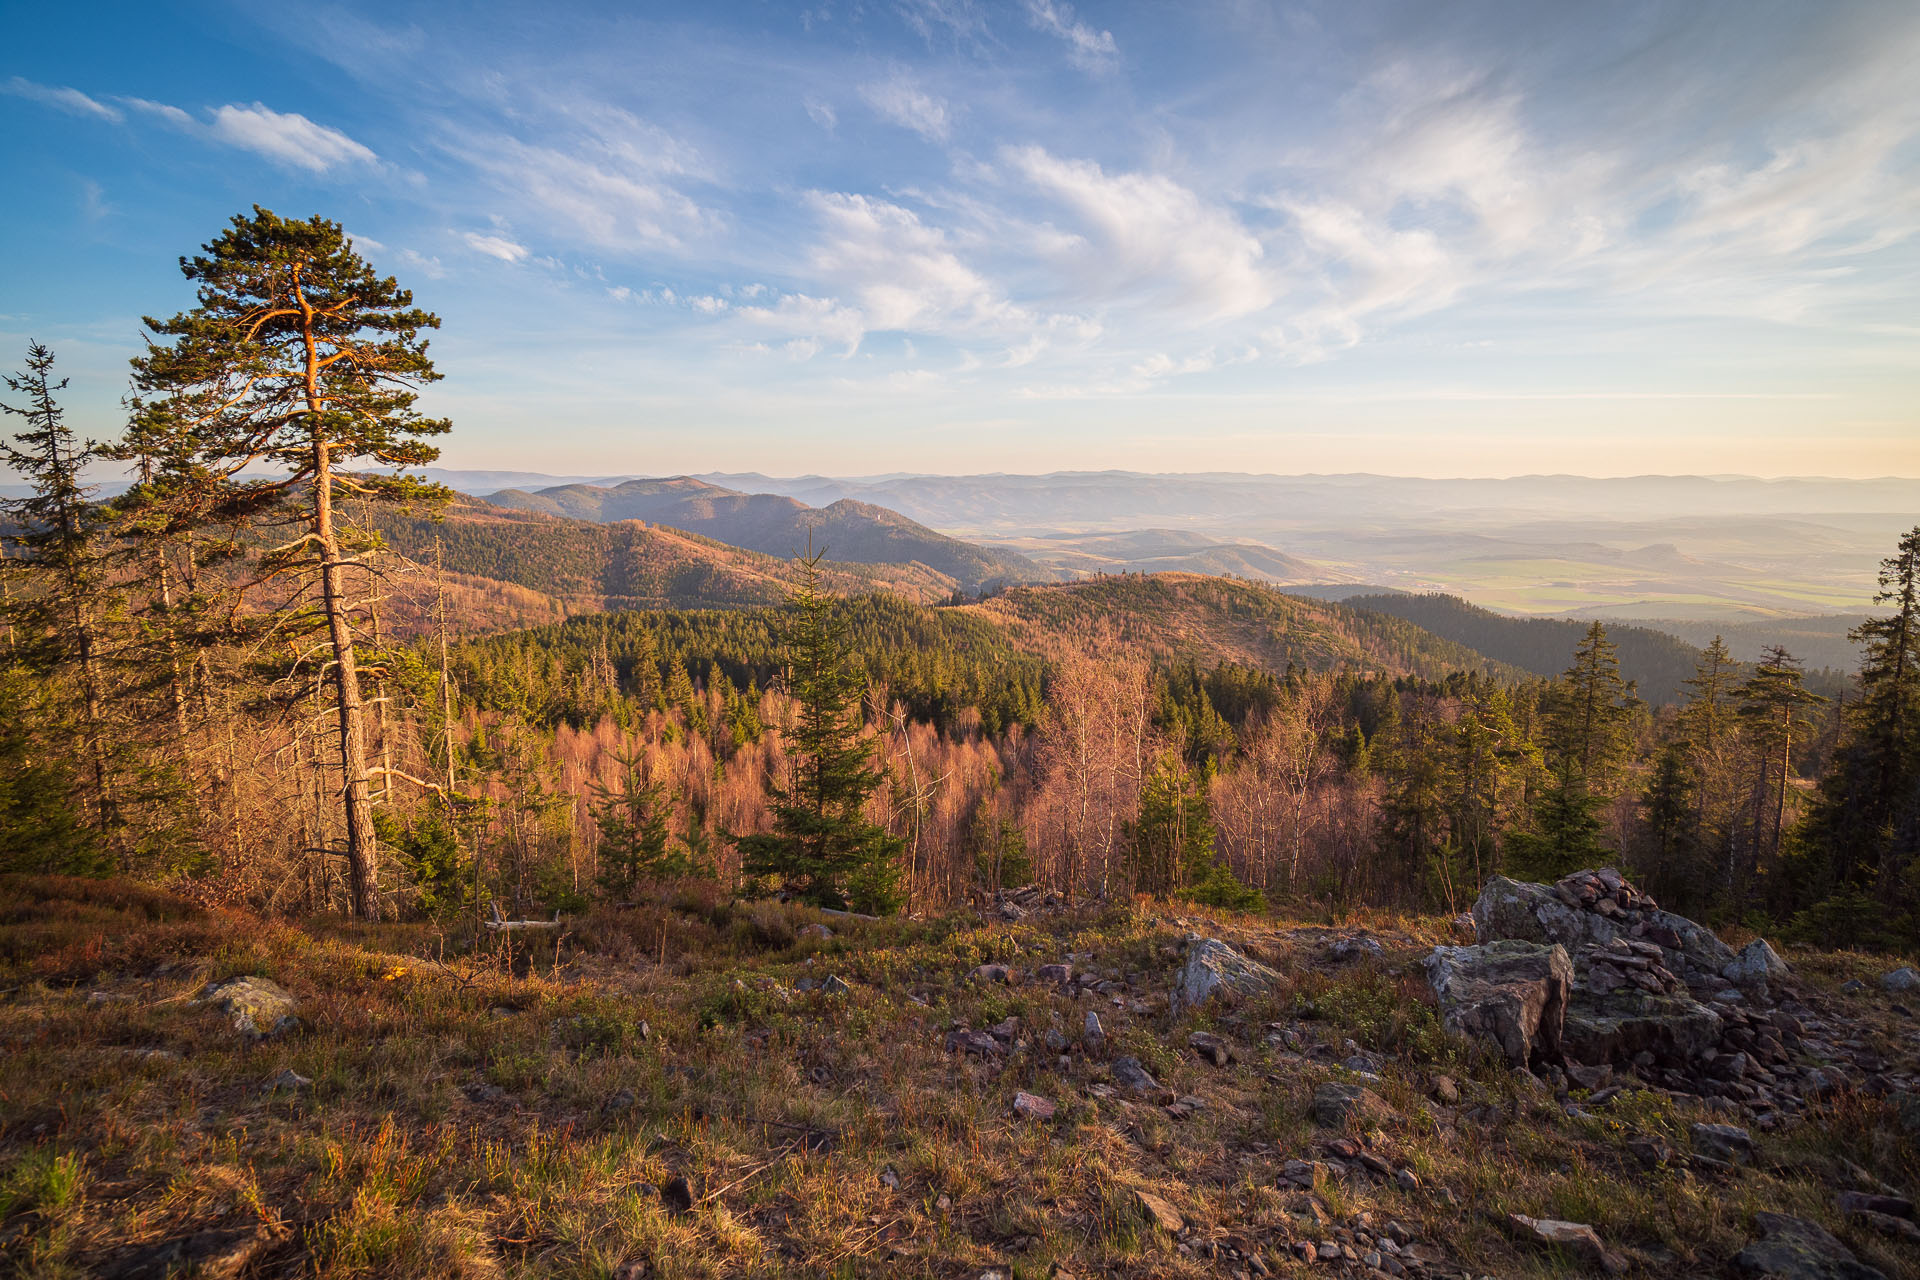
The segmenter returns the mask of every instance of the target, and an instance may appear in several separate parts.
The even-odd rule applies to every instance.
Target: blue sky
[[[82,428],[111,433],[141,320],[191,304],[175,263],[250,204],[338,218],[369,257],[444,317],[431,408],[455,418],[445,463],[566,473],[1008,471],[1084,468],[1503,475],[1534,471],[1920,475],[1920,5],[1892,4],[1122,4],[964,0],[665,5],[370,5],[10,5],[0,64],[0,348],[15,368],[29,336],[56,346]]]

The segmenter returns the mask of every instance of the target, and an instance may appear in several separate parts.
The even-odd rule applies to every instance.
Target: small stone
[[[944,1041],[946,1052],[956,1052],[984,1057],[996,1057],[1006,1052],[1004,1046],[992,1036],[986,1033],[962,1028],[948,1032]]]
[[[1753,1156],[1753,1144],[1749,1131],[1734,1125],[1695,1123],[1690,1131],[1695,1152],[1728,1164],[1751,1164]]]
[[[1451,1076],[1442,1074],[1434,1077],[1432,1081],[1430,1091],[1433,1098],[1444,1105],[1457,1105],[1461,1100],[1462,1095],[1458,1084]]]
[[[797,930],[797,937],[802,940],[819,941],[825,941],[834,937],[833,931],[827,926],[821,923],[811,923]]]
[[[1015,1115],[1028,1120],[1045,1121],[1053,1118],[1056,1112],[1056,1104],[1047,1098],[1020,1090],[1015,1095],[1012,1106]]]
[[[1836,1208],[1843,1214],[1870,1212],[1907,1219],[1915,1219],[1915,1207],[1912,1201],[1895,1196],[1850,1191],[1841,1193],[1836,1197]]]
[[[1159,1093],[1161,1085],[1144,1067],[1136,1057],[1122,1056],[1112,1062],[1110,1072],[1115,1083],[1137,1094]]]
[[[692,1185],[687,1177],[683,1175],[674,1178],[660,1188],[660,1197],[662,1204],[670,1214],[677,1216],[690,1212],[695,1201]]]
[[[1137,1189],[1134,1194],[1140,1206],[1153,1223],[1171,1234],[1176,1234],[1182,1230],[1185,1224],[1182,1215],[1168,1202],[1159,1196]]]
[[[1743,1249],[1734,1259],[1735,1268],[1744,1276],[1774,1280],[1886,1280],[1882,1272],[1860,1263],[1842,1243],[1817,1224],[1788,1215],[1764,1212],[1754,1214],[1754,1223],[1762,1238]]]
[[[1879,981],[1883,989],[1891,993],[1905,993],[1920,990],[1920,973],[1910,966],[1902,966],[1883,975]]]
[[[971,971],[971,978],[976,982],[1005,985],[1010,985],[1013,980],[1013,971],[1003,964],[981,964]]]
[[[900,1178],[893,1166],[888,1165],[880,1172],[879,1181],[890,1190],[898,1191],[901,1184]]]
[[[1073,980],[1073,968],[1071,964],[1055,963],[1042,966],[1036,972],[1035,976],[1041,982],[1053,984],[1066,984]]]
[[[265,1089],[269,1094],[288,1093],[298,1093],[312,1088],[314,1082],[287,1067],[265,1081]]]
[[[1645,1168],[1652,1169],[1664,1166],[1672,1160],[1675,1153],[1671,1145],[1656,1135],[1640,1135],[1628,1140],[1627,1149]]]
[[[1082,1035],[1082,1045],[1089,1057],[1097,1057],[1104,1056],[1107,1045],[1107,1036],[1096,1012],[1090,1010],[1086,1013]]]
[[[234,1030],[248,1039],[257,1040],[283,1034],[297,1029],[299,1024],[294,1014],[296,1003],[293,996],[270,979],[258,977],[239,977],[219,983],[209,983],[195,1004],[213,1005],[229,1016]]]
[[[1219,1036],[1203,1031],[1195,1031],[1188,1036],[1188,1047],[1216,1067],[1226,1067],[1234,1056],[1231,1046]]]
[[[1361,934],[1336,939],[1329,947],[1326,954],[1329,962],[1337,964],[1349,964],[1365,959],[1380,957],[1383,951],[1382,945],[1374,938]]]
[[[1340,1127],[1355,1119],[1372,1124],[1393,1116],[1392,1110],[1379,1096],[1363,1086],[1328,1082],[1318,1086],[1309,1107],[1309,1116],[1322,1127]]]
[[[1411,1169],[1402,1168],[1397,1170],[1394,1176],[1396,1184],[1403,1192],[1411,1193],[1419,1190],[1421,1183],[1418,1177]]]
[[[1541,1219],[1515,1213],[1509,1215],[1509,1221],[1522,1236],[1543,1244],[1565,1248],[1597,1262],[1602,1261],[1606,1251],[1595,1229],[1589,1225],[1554,1219]]]
[[[1866,985],[1862,980],[1855,978],[1847,981],[1840,986],[1839,991],[1844,994],[1852,995],[1866,990]]]

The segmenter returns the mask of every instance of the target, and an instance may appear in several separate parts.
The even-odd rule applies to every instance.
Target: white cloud
[[[526,247],[504,237],[468,232],[463,237],[467,244],[476,251],[508,263],[517,263],[527,258],[529,253]]]
[[[378,159],[374,152],[338,130],[317,123],[298,113],[280,113],[257,102],[247,106],[229,104],[212,110],[210,129],[216,139],[237,148],[253,151],[274,161],[322,174],[339,165],[372,164]]]
[[[986,20],[973,0],[899,0],[897,7],[905,23],[932,46],[937,35],[945,35],[955,44],[981,42],[989,34]]]
[[[1056,241],[1061,262],[1078,270],[1090,290],[1142,293],[1206,319],[1230,318],[1260,311],[1272,303],[1279,289],[1264,261],[1263,245],[1232,212],[1202,199],[1190,189],[1162,175],[1106,172],[1094,162],[1059,159],[1036,145],[1006,151],[1005,161],[1036,190],[1065,206],[1079,221],[1074,235]]]
[[[0,83],[0,92],[38,102],[69,114],[118,122],[123,118],[121,112],[79,90],[69,87],[43,85],[15,75]]]
[[[141,112],[152,115],[171,126],[186,132],[196,132],[202,127],[189,113],[175,106],[145,99],[124,96],[120,101]]]
[[[801,294],[782,296],[773,306],[740,307],[736,313],[754,325],[795,336],[794,343],[789,343],[789,353],[810,355],[817,350],[819,340],[831,341],[846,348],[849,354],[857,348],[868,327],[859,312],[834,300]]]
[[[861,91],[864,98],[882,117],[897,125],[911,130],[932,142],[945,142],[951,133],[950,111],[946,103],[924,92],[905,71],[896,70],[888,79],[864,86]]]
[[[492,181],[505,196],[530,204],[540,215],[598,246],[626,251],[679,249],[689,236],[709,230],[716,220],[680,190],[678,184],[696,173],[699,159],[670,134],[622,110],[597,104],[570,104],[559,107],[560,119],[573,129],[547,129],[540,144],[501,134],[455,134],[448,149]]]
[[[1082,22],[1076,21],[1071,5],[1062,0],[1026,0],[1029,18],[1035,28],[1056,36],[1067,43],[1069,60],[1084,70],[1103,71],[1112,69],[1117,64],[1118,52],[1116,41],[1109,31],[1097,30]]]
[[[837,125],[837,114],[831,105],[814,97],[809,96],[803,100],[803,105],[810,119],[827,131],[832,132]]]

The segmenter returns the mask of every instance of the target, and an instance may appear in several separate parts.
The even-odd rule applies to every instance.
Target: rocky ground
[[[1147,903],[1113,908],[1017,893],[944,921],[862,921],[781,907],[684,901],[571,921],[561,938],[468,941],[424,926],[298,925],[217,912],[121,884],[0,880],[0,1265],[48,1276],[683,1276],[730,1275],[1515,1277],[1563,1275],[1897,1277],[1920,1274],[1919,979],[1897,959],[1730,947],[1602,871],[1552,887],[1494,881],[1469,920],[1357,918],[1332,928]]]

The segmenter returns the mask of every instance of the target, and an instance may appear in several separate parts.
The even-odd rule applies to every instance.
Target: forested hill
[[[1014,552],[985,548],[939,533],[889,509],[846,498],[817,509],[789,496],[744,493],[685,477],[634,480],[612,487],[572,484],[530,492],[506,489],[485,499],[498,506],[596,522],[641,520],[701,534],[732,546],[790,559],[811,545],[843,563],[923,564],[953,579],[969,592],[991,583],[1046,581],[1057,575]]]
[[[1526,672],[1404,621],[1341,604],[1295,596],[1249,582],[1179,573],[1105,577],[1069,584],[1015,587],[970,609],[997,620],[1030,652],[1051,652],[1084,639],[1104,636],[1158,657],[1196,661],[1203,665],[1233,663],[1282,672],[1289,663],[1314,670],[1346,665],[1393,674],[1437,676],[1450,671],[1473,670],[1518,678]]]
[[[1346,606],[1410,621],[1427,631],[1534,674],[1552,677],[1566,670],[1571,652],[1591,623],[1565,619],[1515,617],[1498,614],[1454,596],[1437,594],[1386,594],[1348,597]],[[1685,695],[1684,681],[1693,676],[1701,651],[1671,635],[1644,627],[1607,624],[1607,636],[1617,647],[1622,679],[1638,682],[1640,696],[1654,703],[1677,701]]]
[[[498,508],[474,501],[458,501],[435,520],[423,514],[380,509],[369,518],[393,550],[424,567],[434,564],[437,539],[455,596],[449,611],[458,631],[494,630],[538,624],[577,613],[609,609],[732,608],[777,604],[785,600],[793,579],[792,561],[730,546],[692,533],[630,521],[602,524]],[[822,583],[840,594],[883,590],[913,601],[933,601],[952,595],[958,583],[923,564],[850,564],[827,562],[821,565]],[[396,608],[401,629],[418,620],[423,583],[395,597],[413,608]]]

